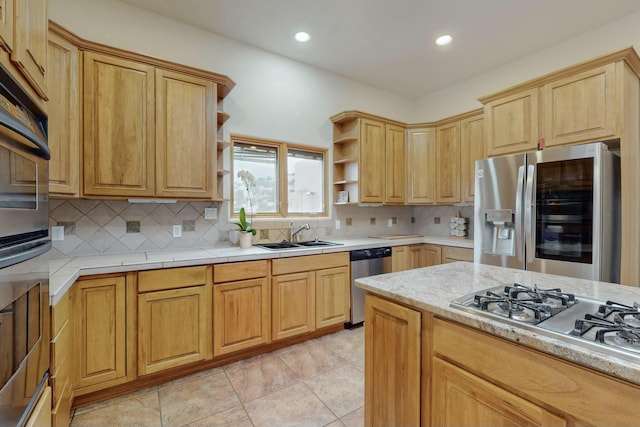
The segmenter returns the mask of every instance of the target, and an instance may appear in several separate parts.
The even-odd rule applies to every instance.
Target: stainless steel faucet
[[[292,221],[290,224],[290,237],[289,241],[294,243],[295,239],[296,235],[297,235],[304,230],[308,230],[310,229],[310,225],[308,223],[303,225],[297,229],[296,230],[294,226]]]

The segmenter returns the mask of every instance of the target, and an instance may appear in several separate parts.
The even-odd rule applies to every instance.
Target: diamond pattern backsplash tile
[[[184,248],[206,248],[235,245],[237,238],[236,219],[228,217],[228,203],[208,202],[193,202],[134,204],[119,200],[51,200],[49,223],[54,226],[62,223],[74,228],[72,235],[65,229],[65,240],[53,242],[52,258],[96,254]],[[296,228],[308,223],[312,229],[302,232],[302,239],[309,240],[316,238],[329,240],[366,237],[377,234],[404,234],[413,233],[440,237],[449,236],[449,218],[460,210],[463,217],[469,218],[470,224],[469,237],[473,238],[473,206],[389,206],[375,207],[353,206],[333,206],[331,218],[294,219],[293,223]],[[254,243],[288,239],[291,220],[270,220],[254,220],[255,228],[264,231],[253,238]],[[172,225],[183,225],[185,221],[193,221],[194,231],[184,230],[181,238],[173,238]],[[211,207],[217,208],[218,216],[217,220],[204,220],[204,210]],[[126,221],[140,221],[140,232],[126,233]],[[336,218],[341,221],[341,229],[335,229]],[[434,224],[434,217],[440,217],[440,224]],[[389,221],[396,217],[396,223],[389,227]],[[346,218],[351,218],[351,226],[346,226]],[[416,223],[410,222],[413,216]]]

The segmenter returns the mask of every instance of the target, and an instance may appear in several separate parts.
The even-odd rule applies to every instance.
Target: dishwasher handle
[[[350,261],[357,261],[362,260],[379,258],[390,257],[392,253],[391,247],[383,247],[381,248],[376,248],[357,250],[350,251]]]

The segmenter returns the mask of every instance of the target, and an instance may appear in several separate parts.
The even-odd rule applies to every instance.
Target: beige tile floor
[[[364,328],[346,330],[269,353],[206,371],[75,410],[71,427],[108,426],[159,426],[163,427],[184,426],[240,426],[244,427],[281,426],[306,426],[355,427],[364,425]]]

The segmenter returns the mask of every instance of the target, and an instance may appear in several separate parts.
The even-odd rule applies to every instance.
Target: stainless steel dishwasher
[[[349,327],[353,327],[362,324],[364,320],[364,290],[355,286],[355,280],[359,278],[390,272],[391,272],[391,257],[392,251],[390,247],[382,247],[377,248],[350,251],[351,270],[351,321],[344,326]]]

